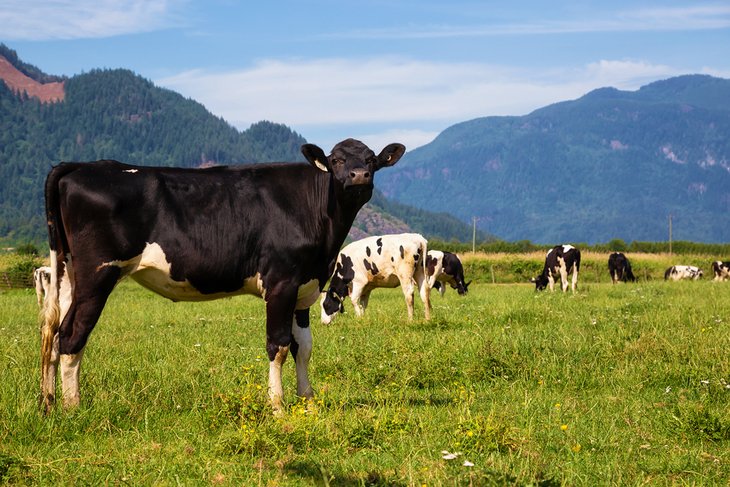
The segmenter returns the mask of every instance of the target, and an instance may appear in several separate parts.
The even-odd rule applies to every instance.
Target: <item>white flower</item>
[[[708,380],[701,380],[700,383],[704,385],[707,385],[711,382]]]
[[[442,450],[441,452],[442,454],[442,458],[446,460],[452,460],[456,458],[462,454],[458,452],[451,453],[446,450]]]
[[[473,467],[474,465],[473,463],[467,460],[465,460],[463,464],[463,466],[468,467]]]
[[[665,390],[665,394],[668,394],[671,390],[671,386],[667,386]]]

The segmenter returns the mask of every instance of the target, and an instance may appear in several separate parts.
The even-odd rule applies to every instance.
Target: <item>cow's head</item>
[[[338,312],[344,313],[344,300],[349,294],[349,285],[352,281],[354,277],[354,270],[352,261],[350,257],[342,253],[337,262],[335,271],[330,281],[330,285],[326,292],[322,293],[321,302],[321,322],[326,325],[331,324]]]
[[[364,199],[363,204],[368,201],[372,193],[374,173],[384,167],[392,166],[401,158],[405,151],[405,146],[396,142],[385,147],[377,157],[374,152],[361,142],[350,138],[336,144],[329,156],[325,156],[323,150],[314,144],[304,144],[301,149],[308,162],[320,170],[331,173],[337,184],[349,194],[355,195],[357,200]]]
[[[463,277],[463,275],[460,280],[457,280],[457,284],[455,287],[459,295],[464,295],[468,294],[468,287],[471,283],[473,281],[465,282],[464,283]]]
[[[544,289],[548,286],[549,282],[548,277],[544,274],[542,274],[530,280],[530,282],[534,283],[536,287],[536,291],[540,291]]]
[[[459,295],[466,295],[468,292],[468,287],[471,282],[467,283],[465,281],[463,265],[457,255],[449,252],[444,252],[443,261],[444,272],[449,276],[449,282],[452,288],[456,290]]]

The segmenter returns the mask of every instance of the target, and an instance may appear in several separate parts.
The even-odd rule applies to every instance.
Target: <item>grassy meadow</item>
[[[659,278],[611,286],[606,275],[592,280],[588,264],[577,294],[536,293],[530,284],[498,284],[500,256],[490,263],[467,262],[467,279],[476,278],[465,298],[449,289],[444,299],[433,293],[434,319],[424,322],[421,302],[416,300],[416,321],[408,322],[400,289],[374,291],[366,317],[356,320],[351,304],[332,326],[319,324],[318,309],[312,308],[314,350],[309,373],[316,395],[313,405],[296,401],[293,360],[283,367],[287,414],[278,420],[270,415],[266,394],[268,363],[264,348],[264,302],[248,296],[205,303],[171,303],[128,281],[115,291],[88,345],[82,370],[82,406],[68,413],[58,408],[47,418],[37,413],[39,342],[35,296],[31,289],[0,292],[0,482],[16,485],[386,485],[391,486],[494,485],[728,485],[730,477],[730,283],[696,282],[666,283]],[[664,269],[665,262],[647,263],[647,276]],[[639,277],[645,264],[632,260]]]

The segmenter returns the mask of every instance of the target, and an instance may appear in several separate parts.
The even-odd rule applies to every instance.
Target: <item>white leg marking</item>
[[[578,270],[577,266],[573,265],[573,271],[571,287],[572,292],[575,293],[577,287],[578,277]]]
[[[80,402],[80,396],[79,381],[81,361],[82,361],[84,350],[83,348],[78,354],[62,354],[60,357],[60,364],[64,407],[69,408],[78,406]]]
[[[363,291],[363,285],[353,283],[350,297],[353,304],[355,310],[356,316],[361,317],[364,313],[364,309],[361,304],[361,295]]]
[[[561,288],[563,292],[566,292],[568,287],[568,277],[567,275],[568,273],[564,259],[559,259],[560,265],[559,269],[561,281]]]
[[[302,328],[298,326],[295,319],[292,325],[292,334],[294,339],[298,345],[298,348],[295,361],[296,365],[297,383],[297,394],[310,400],[313,396],[313,392],[308,377],[308,366],[311,355],[312,347],[312,337],[310,327]]]
[[[280,415],[283,413],[282,404],[283,398],[282,375],[282,366],[287,356],[290,347],[280,347],[273,361],[270,361],[269,380],[269,389],[268,391],[273,410],[275,415]]]
[[[414,309],[414,285],[412,279],[408,278],[405,282],[401,280],[401,285],[402,289],[405,299],[407,307],[408,317],[409,321],[413,319]]]

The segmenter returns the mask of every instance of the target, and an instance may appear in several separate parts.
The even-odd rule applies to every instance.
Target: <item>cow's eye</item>
[[[332,161],[332,163],[336,165],[340,165],[344,163],[344,160],[338,158],[334,158]]]

